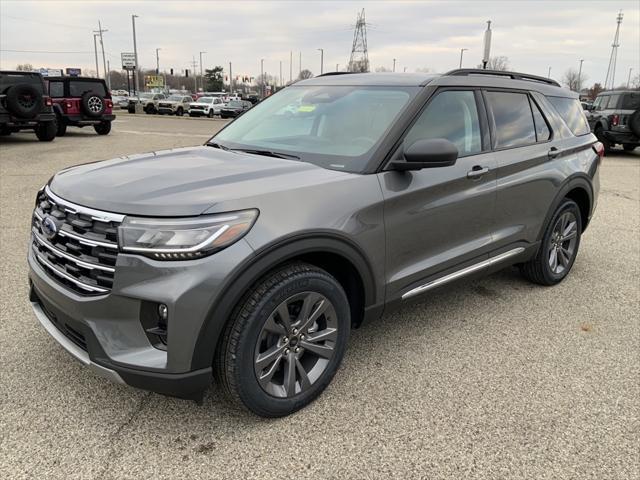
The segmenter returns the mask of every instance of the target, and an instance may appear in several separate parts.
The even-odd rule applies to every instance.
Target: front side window
[[[107,94],[105,86],[102,82],[90,81],[69,81],[69,92],[71,97],[79,97],[88,92],[94,93],[104,97]]]
[[[607,107],[609,109],[615,109],[617,106],[619,99],[621,95],[619,94],[614,94],[609,97],[609,101]]]
[[[482,150],[479,120],[474,91],[464,91],[452,90],[439,93],[428,105],[417,121],[411,128],[404,140],[405,149],[419,140],[441,138],[447,139],[457,146],[460,157],[478,153]]]
[[[289,86],[254,106],[215,136],[212,141],[231,148],[259,149],[295,155],[302,160],[328,168],[353,172],[362,172],[370,160],[373,150],[382,140],[400,113],[417,93],[421,87],[327,86],[302,85]],[[230,101],[229,106],[242,106],[242,101]]]
[[[532,144],[536,142],[536,132],[532,112],[527,94],[523,93],[488,91],[486,95],[495,122],[496,138],[496,148],[510,148],[528,145]]]
[[[574,135],[578,136],[590,133],[590,129],[585,115],[577,99],[562,97],[549,96],[548,99]]]

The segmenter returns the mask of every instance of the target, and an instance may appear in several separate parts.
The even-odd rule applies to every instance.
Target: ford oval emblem
[[[56,222],[53,217],[49,216],[45,216],[41,223],[41,227],[44,234],[49,240],[53,239],[57,235],[58,231],[58,226]]]

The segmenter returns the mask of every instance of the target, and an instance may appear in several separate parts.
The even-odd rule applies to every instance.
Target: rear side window
[[[614,94],[609,97],[609,101],[607,107],[609,109],[614,109],[617,107],[619,99],[621,95],[619,94]]]
[[[505,148],[522,146],[536,143],[536,129],[534,123],[532,112],[527,94],[510,92],[494,92],[488,91],[486,94],[489,105],[493,114],[496,130],[496,148]]]
[[[635,110],[640,108],[640,92],[634,92],[632,93],[625,93],[622,97],[622,102],[620,108],[624,110]]]
[[[418,120],[411,128],[404,140],[404,146],[408,147],[416,141],[426,139],[444,138],[455,144],[461,157],[475,154],[482,151],[481,137],[478,113],[473,91],[452,91],[440,92],[429,104]]]
[[[0,76],[0,93],[5,93],[8,88],[20,84],[27,84],[36,88],[39,92],[43,92],[43,82],[42,78],[39,74],[25,73],[2,73]]]
[[[82,81],[70,81],[69,84],[69,92],[71,97],[81,97],[84,93],[89,92],[95,93],[101,96],[106,96],[106,91],[105,86],[102,82]]]
[[[547,98],[557,111],[574,135],[578,136],[590,133],[590,129],[584,113],[578,100],[576,99],[561,97],[548,96]]]
[[[536,102],[531,101],[531,104],[536,132],[537,142],[543,142],[549,140],[551,133],[547,123],[542,113],[539,108],[535,103]]]
[[[63,82],[62,82],[53,81],[49,82],[49,95],[54,98],[59,98],[64,97],[64,86]]]

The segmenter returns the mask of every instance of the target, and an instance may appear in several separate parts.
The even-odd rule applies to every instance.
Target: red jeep
[[[46,77],[49,94],[52,99],[57,121],[57,136],[63,136],[66,132],[67,126],[83,127],[91,124],[99,135],[107,135],[111,129],[111,123],[115,118],[111,96],[104,80],[95,78],[73,77]]]

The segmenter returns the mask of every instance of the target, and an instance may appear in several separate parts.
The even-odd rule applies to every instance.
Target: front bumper
[[[237,265],[254,252],[243,239],[217,254],[199,260],[180,262],[162,262],[132,255],[119,254],[113,288],[108,294],[95,296],[80,295],[61,284],[43,270],[30,249],[28,259],[31,288],[30,299],[35,315],[47,331],[73,356],[97,374],[116,382],[177,397],[199,399],[211,382],[212,365],[196,365],[193,361],[199,336],[206,322],[226,322],[226,318],[212,318],[211,313],[226,280]],[[152,342],[143,325],[142,317],[145,306],[150,302],[167,304],[169,312],[167,344],[163,350]],[[212,353],[216,344],[206,346]]]

